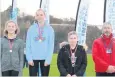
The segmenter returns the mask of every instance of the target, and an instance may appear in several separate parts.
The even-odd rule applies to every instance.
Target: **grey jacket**
[[[10,51],[9,42],[7,38],[8,37],[3,37],[1,40],[1,56],[0,54],[1,60],[1,71],[13,70],[18,71],[22,71],[23,67],[23,63],[24,59],[23,61],[24,57],[23,59],[24,55],[24,43],[21,39],[17,38],[15,38],[13,43],[12,52],[8,52]]]

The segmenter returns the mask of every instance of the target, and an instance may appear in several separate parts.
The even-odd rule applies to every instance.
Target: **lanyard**
[[[75,54],[76,50],[77,50],[77,46],[76,45],[75,49],[74,53],[73,53],[72,53],[72,49],[70,47],[70,51],[72,57],[72,54]]]
[[[9,46],[10,50],[12,50],[13,44],[14,43],[9,40]]]
[[[43,34],[43,28],[42,30],[38,24],[38,27],[39,39],[41,39]]]
[[[70,49],[71,55],[72,57],[72,54],[75,54],[75,53],[77,49],[77,48],[76,46],[74,53],[73,53],[72,53],[72,49]]]
[[[109,45],[106,44],[102,36],[102,39],[104,46],[105,49],[112,49],[112,38],[110,41]]]
[[[71,61],[72,67],[75,67],[76,60],[75,53],[77,49],[77,48],[76,46],[74,53],[72,53],[72,49],[70,49],[71,55]]]
[[[112,64],[112,44],[113,40],[111,38],[110,43],[107,47],[107,45],[104,40],[102,37],[102,39],[103,43],[106,50],[106,51],[109,50],[111,51],[110,56],[110,64]]]

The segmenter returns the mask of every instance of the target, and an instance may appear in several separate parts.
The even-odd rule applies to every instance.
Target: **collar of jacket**
[[[6,36],[3,37],[8,40],[8,37]],[[13,39],[16,40],[18,39],[17,35],[16,38]]]
[[[68,43],[67,45],[66,45],[63,47],[65,51],[63,51],[67,53],[69,58],[71,58],[70,51],[70,47]],[[80,46],[78,44],[77,49],[75,53],[75,57],[77,57],[77,53],[78,54],[80,50]]]
[[[110,42],[113,36],[112,34],[112,32],[108,38],[107,36],[103,34],[102,37],[106,44],[108,45]]]

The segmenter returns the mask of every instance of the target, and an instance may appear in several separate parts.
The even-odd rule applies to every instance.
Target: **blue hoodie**
[[[36,41],[35,39],[39,34],[38,30],[39,26],[37,23],[33,23],[33,25],[28,29],[26,41],[26,57],[28,61],[29,63],[29,61],[38,60],[45,60],[45,63],[50,64],[51,62],[54,49],[54,39],[55,35],[54,37],[54,31],[52,27],[48,24],[45,23],[44,27],[43,28],[43,35],[41,36],[45,37],[45,40],[41,42],[40,43],[37,39]]]

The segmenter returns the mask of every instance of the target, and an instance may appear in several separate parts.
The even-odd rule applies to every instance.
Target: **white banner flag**
[[[115,36],[115,0],[107,0],[106,5],[106,19],[105,17],[106,20],[104,21],[111,23],[112,25],[114,38]]]
[[[46,22],[49,23],[49,0],[41,0],[42,2],[41,3],[41,7],[44,11],[46,15]]]
[[[80,45],[84,45],[86,41],[86,37],[87,25],[88,9],[89,5],[89,1],[87,0],[81,0],[78,13],[78,17],[76,21],[77,22],[76,27],[76,31],[78,35],[78,44]]]

